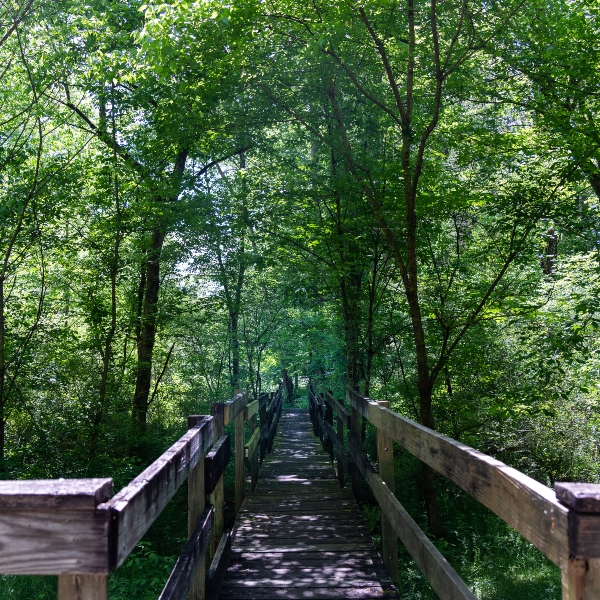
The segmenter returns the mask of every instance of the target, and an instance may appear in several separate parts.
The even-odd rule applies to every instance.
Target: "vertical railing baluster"
[[[397,584],[399,575],[398,566],[398,546],[397,535],[382,510],[381,517],[382,553],[384,563],[393,582]],[[393,459],[393,439],[379,429],[377,429],[377,451],[379,467],[379,474],[392,493],[395,494],[394,462]],[[390,401],[379,401],[377,404],[386,408],[390,408]]]

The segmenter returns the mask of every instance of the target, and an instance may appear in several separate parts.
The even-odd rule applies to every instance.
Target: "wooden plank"
[[[250,418],[249,423],[251,438],[249,444],[252,445],[253,438],[256,437],[256,442],[253,451],[248,453],[248,457],[250,469],[250,484],[251,492],[254,492],[258,481],[259,471],[259,454],[258,447],[260,443],[260,430],[258,426],[258,414],[255,414]]]
[[[325,393],[325,398],[327,402],[332,408],[336,414],[342,421],[345,427],[349,428],[350,426],[351,415],[339,401],[328,392]]]
[[[385,483],[377,473],[360,448],[358,443],[353,436],[349,434],[349,447],[352,458],[363,476],[373,491],[382,511],[400,538],[402,542],[438,596],[447,600],[476,600],[476,597],[405,510]]]
[[[348,429],[348,435],[353,435],[355,439],[360,440],[360,414],[354,406],[350,403],[351,407],[351,417],[350,426]],[[352,490],[357,501],[360,501],[360,489],[361,487],[360,474],[357,468],[351,468]]]
[[[110,564],[109,542],[110,511],[103,502],[108,501],[112,493],[112,479],[83,479],[79,480],[21,481],[2,482],[3,494],[3,506],[0,512],[0,572],[7,574],[47,574],[108,573]]]
[[[159,596],[159,600],[184,600],[187,596],[196,572],[201,562],[203,562],[206,550],[209,544],[214,524],[214,507],[210,506],[205,509],[183,552],[178,559],[164,588]]]
[[[238,514],[245,496],[245,486],[246,482],[245,469],[245,438],[244,415],[242,410],[235,418],[235,514]]]
[[[592,513],[579,513],[575,511],[571,511],[569,518],[569,542],[571,555],[578,558],[587,559],[593,559],[600,558],[600,545],[598,542],[600,538],[600,516]]]
[[[397,536],[390,523],[384,511],[381,511],[381,539],[382,547],[381,551],[383,560],[392,581],[397,583],[399,578],[398,563],[398,545]],[[393,447],[393,439],[377,428],[377,450],[379,473],[382,479],[390,490],[394,493],[395,487]],[[390,404],[386,400],[378,403],[381,406],[389,408]]]
[[[330,599],[339,600],[341,596],[339,589],[334,587],[322,588],[289,588],[283,587],[270,589],[268,593],[264,588],[233,588],[227,589],[226,595],[223,590],[220,598],[224,600],[269,600],[274,599],[297,600],[304,600],[309,597],[312,600],[328,600]],[[388,598],[397,598],[395,593],[382,589],[380,585],[370,585],[362,588],[349,588],[344,591],[343,599],[370,600]]]
[[[224,434],[217,442],[206,456],[204,469],[205,477],[205,490],[208,495],[212,493],[230,461],[231,455],[230,438],[230,434]]]
[[[562,570],[562,600],[597,600],[600,596],[600,559],[580,560],[582,559],[571,558],[568,568]]]
[[[323,421],[324,426],[328,439],[330,439],[335,449],[336,456],[338,460],[342,463],[344,471],[348,472],[348,458],[343,442],[340,440],[332,426],[326,421]]]
[[[557,482],[554,487],[556,496],[559,502],[576,511],[586,513],[596,513],[600,514],[600,484],[581,483],[561,482]]]
[[[229,401],[223,404],[223,409],[224,425],[226,426],[233,422],[238,415],[244,411],[247,401],[247,397],[245,392],[241,392]]]
[[[257,449],[260,438],[260,430],[256,429],[245,447],[245,454],[248,459],[253,456]]]
[[[215,555],[209,569],[206,585],[206,600],[217,600],[228,568],[231,554],[231,530],[223,534]]]
[[[107,600],[108,576],[103,575],[77,574],[75,575],[59,575],[58,582],[58,600]]]
[[[110,506],[112,522],[112,534],[114,550],[111,556],[111,569],[120,566],[188,476],[189,471],[194,468],[212,443],[214,432],[214,419],[206,416],[201,423],[190,430],[153,463],[109,501],[106,505]]]
[[[255,401],[247,405],[245,409],[244,416],[244,420],[249,420],[259,412],[259,409],[260,405],[259,400],[255,400]]]
[[[205,488],[204,457],[202,457],[194,468],[188,475],[188,535],[190,539],[194,536],[197,525],[202,519],[205,508],[206,493]],[[202,560],[195,571],[189,587],[189,600],[204,600],[205,596],[205,569],[206,561]]]
[[[366,578],[361,578],[354,575],[345,573],[339,577],[329,577],[313,572],[310,577],[306,572],[301,572],[295,576],[291,575],[287,569],[287,572],[279,577],[259,577],[249,580],[245,577],[232,578],[228,578],[224,587],[228,589],[233,588],[270,588],[274,587],[301,588],[313,587],[360,588],[371,586],[379,587],[379,583],[376,577]]]
[[[214,529],[209,550],[209,555],[212,559],[216,551],[224,528],[224,479],[222,475],[215,485],[214,489],[210,494],[210,502],[215,508],[215,518]],[[213,415],[215,420],[215,438],[220,440],[224,434],[224,406],[221,402],[211,405],[211,415]]]
[[[113,494],[113,478],[91,478],[85,479],[31,480],[9,481],[4,480],[0,481],[0,511],[15,509],[56,510],[93,510],[101,503],[106,501]]]
[[[539,549],[553,562],[562,568],[567,568],[569,559],[568,522],[568,509],[559,503],[552,490],[522,473],[491,457],[470,447],[427,428],[371,401],[348,389],[347,397],[354,411],[365,416],[374,426],[383,431],[415,456],[453,482],[499,516]]]

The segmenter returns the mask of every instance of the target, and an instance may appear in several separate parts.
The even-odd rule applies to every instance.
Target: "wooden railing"
[[[224,532],[224,489],[223,474],[230,459],[230,436],[223,431],[229,423],[235,422],[235,501],[237,513],[245,495],[245,460],[249,462],[252,490],[256,484],[259,465],[265,453],[270,450],[281,410],[282,398],[281,384],[278,391],[249,403],[243,391],[228,402],[212,404],[210,416],[188,416],[188,432],[146,469],[113,497],[113,479],[78,479],[0,481],[0,574],[39,574],[58,575],[58,600],[106,600],[108,574],[121,565],[186,479],[188,483],[188,542],[160,596],[160,600],[217,599],[229,558],[230,532]],[[250,425],[250,440],[245,442],[245,421]],[[206,550],[212,560],[206,573]],[[210,493],[210,504],[205,503]]]
[[[337,465],[339,480],[343,483],[345,474],[351,472],[353,489],[358,498],[361,475],[371,488],[381,510],[382,520],[382,555],[392,580],[397,581],[397,536],[403,544],[440,598],[451,600],[474,600],[475,596],[398,501],[394,493],[393,441],[397,443],[490,509],[527,539],[562,570],[562,600],[600,600],[600,485],[573,483],[557,483],[553,490],[499,461],[470,447],[427,428],[390,410],[389,403],[372,401],[347,388],[345,405],[328,393],[317,396],[309,385],[309,408],[315,431]],[[378,470],[369,462],[360,445],[360,416],[367,419],[376,429]],[[346,446],[343,435],[344,426],[348,430]],[[337,431],[333,426],[334,414],[337,422]]]

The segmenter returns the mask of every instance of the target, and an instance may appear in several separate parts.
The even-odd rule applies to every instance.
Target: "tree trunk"
[[[233,390],[240,389],[240,356],[239,345],[238,316],[238,310],[232,309],[230,312],[230,323],[231,345],[232,360],[231,379],[231,386]]]
[[[158,310],[158,300],[160,288],[160,263],[162,250],[166,235],[166,225],[162,223],[154,227],[151,236],[150,246],[146,253],[145,264],[142,275],[145,280],[142,309],[137,338],[138,359],[136,385],[132,409],[132,422],[135,433],[142,435],[146,432],[147,418],[152,376],[152,361],[156,332],[156,325]],[[167,200],[172,203],[176,201],[181,190],[181,184],[189,149],[182,149],[177,156],[171,178],[172,193]],[[157,196],[153,199],[157,205],[164,203],[165,199]]]
[[[151,244],[146,256],[145,271],[145,283],[143,309],[141,317],[140,334],[138,344],[138,361],[136,387],[134,396],[132,417],[134,430],[140,434],[144,434],[146,430],[148,403],[151,388],[152,368],[152,358],[156,332],[156,323],[158,304],[158,298],[160,286],[160,258],[166,232],[162,229],[155,229],[152,233]]]

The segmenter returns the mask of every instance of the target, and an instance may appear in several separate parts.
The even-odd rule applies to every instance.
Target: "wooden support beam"
[[[356,393],[348,387],[347,394],[347,399],[351,407],[351,417],[349,431],[349,435],[351,434],[356,440],[360,440],[360,413],[355,407],[350,399],[350,392]],[[360,473],[358,468],[352,468],[352,490],[356,500],[359,502],[361,497],[360,490]]]
[[[196,466],[212,443],[214,432],[214,419],[206,416],[200,423],[191,429],[160,457],[110,500],[105,506],[109,506],[111,511],[111,521],[114,549],[111,568],[120,566],[185,480],[192,469]]]
[[[398,560],[398,544],[397,535],[384,511],[381,511],[382,558],[392,581],[397,584],[399,579]],[[377,451],[379,471],[382,480],[391,492],[395,494],[394,460],[393,453],[393,439],[377,428]],[[387,401],[381,401],[377,404],[386,408],[390,408],[390,403]]]
[[[251,491],[254,492],[257,484],[259,472],[259,463],[258,448],[260,441],[260,430],[257,424],[258,407],[259,402],[255,401],[257,408],[257,412],[253,413],[250,419],[250,429],[251,437],[247,445],[248,459],[250,467],[250,473]]]
[[[213,490],[210,494],[210,502],[215,508],[214,528],[209,550],[209,555],[212,559],[216,551],[224,528],[224,480],[222,475],[215,485]],[[220,440],[224,434],[224,404],[220,403],[216,403],[211,406],[211,414],[214,418],[215,428],[215,439]]]
[[[250,439],[245,447],[245,454],[249,461],[254,453],[255,454],[257,449],[260,438],[260,430],[256,429],[253,433]]]
[[[223,583],[230,560],[231,550],[231,532],[229,531],[223,534],[215,555],[208,572],[206,588],[206,600],[217,600]]]
[[[108,575],[79,574],[64,574],[58,576],[58,600],[107,600],[107,593]]]
[[[240,392],[233,399],[223,404],[223,411],[224,425],[226,426],[233,422],[238,415],[244,411],[247,403],[247,397],[245,392]]]
[[[242,409],[235,417],[235,514],[238,514],[245,496],[245,451],[244,453],[245,440],[244,413]]]
[[[347,398],[353,409],[352,418],[354,428],[355,412],[366,417],[376,428],[380,429],[412,454],[457,485],[495,513],[515,529],[562,569],[569,567],[569,509],[559,503],[553,491],[533,479],[497,460],[453,439],[440,434],[375,403],[347,388]]]
[[[190,539],[194,538],[198,525],[202,519],[205,508],[206,493],[205,486],[205,464],[206,460],[203,455],[196,465],[190,472],[188,476],[188,535]],[[198,565],[193,568],[190,582],[185,584],[186,588],[186,593],[189,589],[189,600],[204,600],[205,596],[205,560],[200,560]],[[188,426],[191,428],[197,426],[188,418]],[[210,537],[206,537],[207,544]],[[204,553],[205,545],[201,552]]]
[[[335,451],[336,459],[338,463],[338,470],[341,470],[343,481],[343,473],[348,471],[348,457],[343,442],[339,437],[331,425],[326,421],[322,421],[328,441],[329,439]]]
[[[475,596],[468,587],[406,511],[363,453],[358,442],[353,435],[348,434],[348,446],[354,463],[373,491],[381,510],[424,575],[437,595],[445,600],[477,600]]]
[[[247,405],[246,409],[245,407],[244,418],[246,421],[252,418],[259,413],[260,404],[259,400],[255,400],[255,401]]]
[[[350,423],[351,415],[344,407],[339,400],[338,400],[329,392],[325,392],[325,398],[327,402],[331,407],[335,413],[342,422],[345,427],[350,428]]]
[[[13,574],[51,574],[108,573],[110,568],[109,541],[110,511],[104,503],[112,496],[113,479],[60,479],[54,480],[0,481],[0,573]]]
[[[168,580],[160,595],[158,600],[185,600],[189,593],[189,600],[204,600],[204,576],[205,554],[210,541],[214,523],[214,507],[209,506],[203,512],[183,552],[178,559]],[[200,569],[202,573],[202,587],[194,591],[192,584],[197,581]],[[201,596],[194,595],[201,591]]]
[[[206,456],[204,469],[206,493],[211,495],[216,487],[230,461],[231,455],[230,434],[224,434],[217,442]]]
[[[600,485],[583,483],[562,483],[555,483],[556,498],[569,509],[569,549],[571,557],[568,566],[562,569],[562,584],[563,600],[595,600],[600,597]]]

